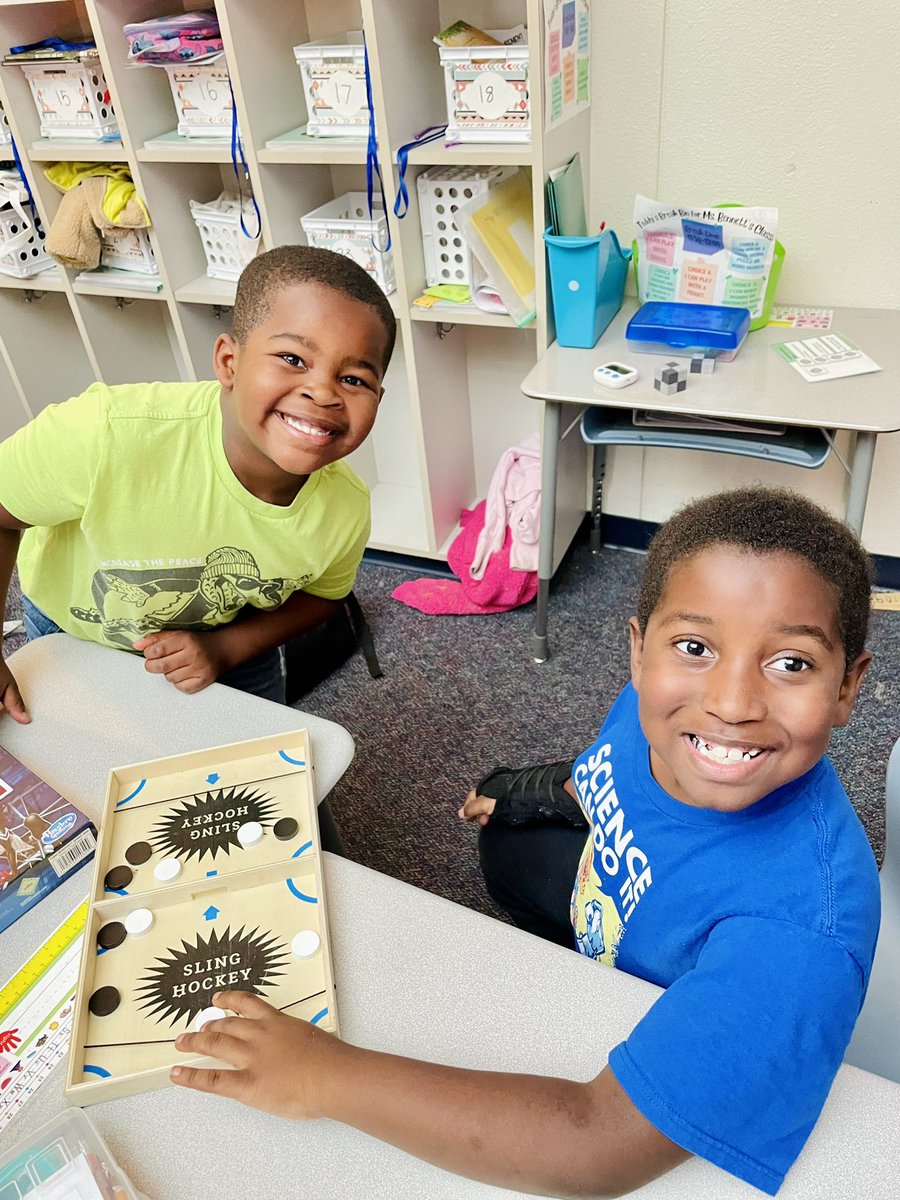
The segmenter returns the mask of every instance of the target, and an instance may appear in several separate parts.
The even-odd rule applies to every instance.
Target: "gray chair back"
[[[846,1062],[900,1083],[900,739],[890,754],[886,781],[885,854],[880,874],[882,912],[880,932],[867,996],[845,1057]]]

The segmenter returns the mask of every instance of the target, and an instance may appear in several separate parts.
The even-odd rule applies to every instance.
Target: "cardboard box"
[[[96,846],[96,829],[87,816],[0,746],[0,933],[93,856]]]

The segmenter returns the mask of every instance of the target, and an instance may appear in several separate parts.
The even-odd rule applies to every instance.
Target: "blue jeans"
[[[222,674],[216,681],[225,685],[285,705],[285,671],[283,649],[277,647]],[[45,635],[64,631],[23,594],[22,599],[24,629],[28,642]]]

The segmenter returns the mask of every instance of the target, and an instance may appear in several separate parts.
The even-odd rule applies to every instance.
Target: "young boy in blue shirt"
[[[197,692],[215,680],[284,702],[284,681],[279,646],[318,623],[349,593],[369,535],[368,489],[342,459],[360,445],[372,428],[395,338],[396,321],[384,293],[362,268],[342,255],[306,246],[282,246],[257,257],[244,270],[237,284],[232,333],[220,335],[213,350],[214,382],[92,386],[78,397],[46,409],[0,446],[0,613],[17,556],[28,637],[63,630],[77,637],[143,653],[147,668],[185,692]],[[22,723],[30,718],[9,667],[0,660],[0,708]]]
[[[664,524],[651,546],[631,632],[631,682],[618,697],[594,745],[567,766],[495,771],[470,793],[459,815],[481,823],[481,853],[488,887],[520,924],[667,989],[589,1083],[458,1070],[358,1049],[275,1011],[260,996],[223,992],[215,1002],[240,1014],[177,1040],[178,1049],[211,1055],[237,1068],[231,1072],[174,1068],[173,1080],[284,1115],[341,1119],[450,1170],[494,1183],[550,1195],[619,1195],[633,1191],[695,1154],[774,1195],[819,1115],[865,996],[880,916],[877,870],[866,836],[825,754],[832,728],[847,723],[871,657],[865,649],[870,587],[869,561],[852,532],[821,509],[788,491],[748,489],[701,499]]]

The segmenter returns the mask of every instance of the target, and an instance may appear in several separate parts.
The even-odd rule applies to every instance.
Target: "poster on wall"
[[[544,21],[543,40],[544,84],[544,123],[547,131],[561,124],[590,105],[590,0],[543,0]]]

